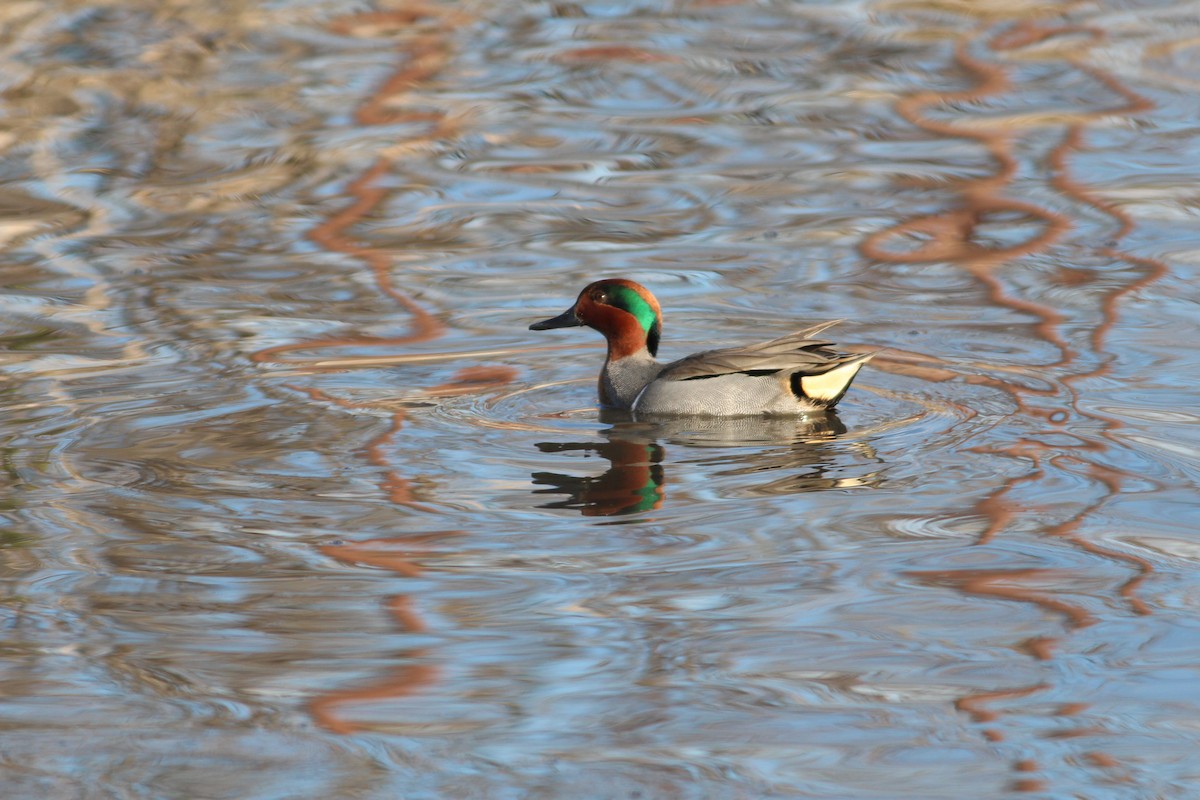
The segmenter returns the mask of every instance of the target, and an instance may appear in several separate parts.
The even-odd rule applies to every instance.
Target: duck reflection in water
[[[829,476],[836,454],[829,445],[847,430],[834,412],[800,418],[681,418],[651,422],[635,421],[621,412],[603,411],[600,421],[615,423],[602,433],[608,441],[537,443],[538,449],[545,453],[596,454],[610,463],[604,473],[582,477],[554,472],[533,472],[532,483],[549,488],[535,490],[535,494],[567,495],[566,499],[544,504],[543,508],[574,508],[585,516],[616,516],[649,511],[660,507],[665,497],[664,447],[659,440],[691,448],[752,447],[755,452],[733,455],[728,461],[735,475],[787,469],[788,475],[753,488],[754,495],[786,494],[865,483],[862,479]],[[764,452],[761,445],[776,446]]]

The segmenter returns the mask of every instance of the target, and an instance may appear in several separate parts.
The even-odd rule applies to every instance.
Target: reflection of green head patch
[[[647,460],[651,462],[648,479],[646,483],[635,492],[635,496],[639,497],[639,501],[622,513],[652,510],[663,498],[663,469],[660,463],[662,459],[662,449],[657,445],[647,446]]]
[[[607,289],[609,304],[629,313],[636,318],[646,335],[646,346],[651,355],[656,355],[661,331],[660,322],[654,308],[635,290],[625,286],[615,285]]]

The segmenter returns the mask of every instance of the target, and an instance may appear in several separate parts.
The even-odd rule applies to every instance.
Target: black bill
[[[585,324],[576,317],[574,305],[558,316],[535,323],[529,326],[529,330],[542,330],[581,326]]]

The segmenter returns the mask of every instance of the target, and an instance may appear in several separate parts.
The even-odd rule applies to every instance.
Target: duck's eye
[[[607,304],[609,299],[607,293],[603,290],[598,290],[593,293],[592,298],[594,302],[601,304]]]

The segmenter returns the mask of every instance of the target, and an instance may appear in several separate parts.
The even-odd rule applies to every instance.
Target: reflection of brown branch
[[[361,703],[374,700],[391,700],[412,695],[436,683],[440,673],[435,666],[426,664],[412,664],[398,668],[386,679],[362,688],[328,692],[312,699],[307,706],[315,722],[327,731],[340,734],[353,734],[370,726],[357,724],[343,720],[334,711],[337,707],[350,703]]]
[[[446,536],[459,535],[461,531],[438,531],[422,534],[408,535],[402,539],[373,539],[341,544],[325,545],[320,548],[322,553],[345,563],[355,565],[363,564],[388,570],[404,577],[417,577],[422,574],[421,568],[410,559],[415,543],[439,539]],[[401,630],[421,633],[427,629],[424,623],[411,612],[406,603],[390,608]]]
[[[354,200],[350,205],[313,229],[308,235],[311,241],[329,251],[352,255],[371,268],[378,290],[399,304],[410,316],[410,334],[397,337],[343,337],[280,345],[258,351],[252,357],[259,362],[279,360],[273,357],[286,352],[334,347],[409,344],[431,340],[443,334],[443,324],[393,285],[391,277],[392,258],[385,252],[359,244],[348,231],[379,208],[390,193],[374,183],[394,166],[394,158],[380,157],[370,168],[347,186],[346,193]],[[400,122],[429,122],[430,128],[409,142],[436,141],[450,136],[456,126],[444,112],[416,112],[409,110],[391,110],[387,107],[394,97],[433,77],[448,61],[448,41],[445,30],[418,36],[406,42],[404,63],[356,110],[355,119],[361,125],[394,124]],[[351,16],[330,23],[331,30],[347,35],[361,28],[395,27],[403,29],[423,18],[462,20],[461,15],[448,14],[436,8],[417,5],[408,9]]]
[[[1011,183],[1018,167],[1012,153],[1012,141],[1017,132],[1008,126],[962,126],[928,117],[925,112],[927,108],[958,102],[976,102],[1012,89],[1007,74],[1000,66],[983,62],[971,56],[965,39],[955,51],[956,62],[978,82],[971,89],[955,92],[921,92],[899,100],[895,107],[898,114],[912,124],[932,134],[980,141],[999,167],[994,175],[964,180],[958,185],[963,199],[961,208],[904,222],[868,237],[861,246],[867,257],[890,263],[916,263],[932,261],[975,262],[983,259],[991,266],[1004,260],[1040,250],[1063,234],[1070,225],[1062,216],[1033,204],[1001,197],[1000,191]],[[973,242],[971,238],[986,215],[1014,211],[1040,220],[1046,225],[1042,233],[1019,245],[1003,248],[992,248]],[[913,234],[931,239],[916,251],[898,252],[885,247],[886,240]]]
[[[1036,330],[1043,339],[1056,345],[1063,354],[1055,367],[1073,363],[1074,355],[1059,331],[1065,317],[1051,306],[1010,296],[993,272],[997,265],[1010,258],[1042,250],[1067,230],[1068,222],[1059,214],[1001,197],[998,192],[1010,183],[1018,167],[1012,155],[1012,142],[1018,130],[1011,125],[968,126],[932,119],[924,112],[931,107],[956,102],[975,102],[1012,89],[1007,74],[1001,67],[980,61],[969,54],[967,38],[955,50],[955,61],[977,81],[974,87],[956,92],[919,92],[897,101],[896,111],[912,124],[931,133],[980,141],[999,167],[993,175],[960,182],[961,207],[903,222],[868,238],[861,248],[868,257],[895,264],[940,260],[956,262],[987,287],[992,302],[1039,318]],[[1106,72],[1085,66],[1074,57],[1070,62],[1122,98],[1124,105],[1116,109],[1070,114],[1075,119],[1062,143],[1051,153],[1052,184],[1059,190],[1113,217],[1119,222],[1118,240],[1132,231],[1132,220],[1121,210],[1089,193],[1067,173],[1066,154],[1081,148],[1083,123],[1113,114],[1130,114],[1152,109],[1152,104]],[[1004,248],[986,248],[970,240],[986,214],[1014,210],[1047,223],[1043,231],[1022,244]],[[989,45],[995,50],[1024,47],[1060,35],[1083,34],[1091,45],[1103,39],[1104,32],[1077,26],[1041,26],[1027,19],[993,37]],[[1116,306],[1120,298],[1157,279],[1167,270],[1164,264],[1143,259],[1136,261],[1110,247],[1099,252],[1143,266],[1144,276],[1106,294],[1101,304],[1103,320],[1093,333],[1092,348],[1100,352],[1106,333],[1116,322]],[[1003,498],[1019,483],[1038,480],[1044,475],[1039,464],[1030,474],[1007,481],[999,491],[977,504],[976,510],[991,522],[979,542],[986,542],[1007,526],[1016,512]],[[1136,565],[1141,574],[1120,589],[1137,610],[1146,609],[1131,593],[1151,567],[1147,561],[1084,542],[1070,535],[1096,507],[1092,506],[1048,533],[1070,538],[1080,548]],[[1021,396],[1056,394],[1055,390],[1039,391],[996,378],[980,377],[974,380],[1007,389],[1026,412]],[[1042,444],[1027,440],[1000,451],[1008,456],[1031,458],[1037,466]],[[905,234],[928,238],[919,249],[905,253],[889,249],[885,243]],[[1104,482],[1113,495],[1120,489],[1110,470]],[[1064,378],[1064,384],[1101,372],[1096,371]],[[1085,414],[1113,426],[1118,422]],[[1083,444],[1080,450],[1097,450],[1097,445]],[[1057,412],[1041,414],[1051,419]]]
[[[393,438],[403,427],[407,412],[403,409],[392,411],[390,427],[374,438],[364,448],[364,454],[371,464],[388,470],[380,485],[391,502],[425,512],[434,513],[433,509],[414,500],[410,482],[398,474],[388,457],[386,447],[391,444]],[[496,366],[477,366],[462,368],[456,372],[450,381],[423,390],[423,395],[445,397],[478,393],[510,383],[517,375],[515,368]],[[359,404],[343,399],[334,397],[316,388],[289,386],[317,401],[329,402],[346,409],[364,409],[373,408],[372,404]]]
[[[976,102],[1012,89],[1005,69],[970,56],[965,38],[955,50],[955,61],[978,82],[972,88],[956,92],[921,92],[897,101],[896,112],[915,126],[937,135],[973,139],[983,145],[998,167],[996,174],[959,181],[960,207],[902,222],[868,237],[860,246],[865,257],[888,263],[957,262],[987,289],[990,302],[1038,317],[1037,334],[1058,347],[1062,355],[1060,364],[1069,362],[1073,355],[1059,332],[1063,317],[1056,309],[1010,296],[992,272],[996,266],[1013,258],[1041,251],[1060,238],[1071,226],[1064,216],[1030,203],[1004,197],[1001,193],[1014,179],[1017,169],[1012,143],[1019,130],[1008,125],[984,126],[961,126],[931,118],[924,113],[928,108],[956,102]],[[1004,247],[989,247],[972,240],[977,230],[992,215],[1014,213],[1043,222],[1042,231],[1021,244]],[[906,236],[926,240],[918,249],[905,252],[890,248],[887,243]]]
[[[1052,464],[1060,467],[1065,462],[1080,464],[1085,468],[1089,478],[1103,484],[1108,490],[1103,496],[1083,508],[1068,520],[1045,529],[1045,534],[1069,540],[1075,547],[1110,560],[1121,561],[1135,568],[1137,574],[1119,587],[1118,594],[1128,602],[1131,609],[1140,614],[1150,614],[1148,606],[1136,594],[1136,590],[1154,570],[1153,565],[1146,559],[1133,554],[1107,548],[1077,536],[1075,532],[1087,519],[1121,491],[1124,475],[1117,471],[1077,456],[1059,456],[1051,459]],[[975,504],[974,511],[990,522],[977,541],[978,544],[986,544],[1006,528],[1022,509],[1016,508],[1005,499],[1018,485],[1035,482],[1045,477],[1043,466],[1044,445],[1031,440],[1022,440],[1007,447],[998,449],[970,448],[971,452],[990,453],[1027,459],[1032,463],[1034,469],[1024,475],[1005,481],[1001,488]],[[1082,452],[1103,450],[1102,443],[1080,443],[1075,449]]]
[[[435,666],[427,664],[408,664],[395,670],[386,678],[363,687],[327,692],[310,700],[309,710],[317,724],[333,733],[350,734],[362,730],[364,726],[343,720],[336,711],[343,705],[378,700],[390,700],[411,695],[436,683],[440,673]],[[377,539],[345,544],[323,546],[319,549],[326,555],[348,564],[364,564],[385,569],[407,577],[415,577],[421,574],[420,568],[407,557],[414,541],[457,534],[457,531],[443,531],[407,537],[402,551],[393,540]],[[399,631],[422,632],[427,629],[423,621],[412,609],[409,597],[398,595],[388,599],[387,608]],[[407,654],[410,659],[424,656],[423,650]]]
[[[1080,152],[1083,144],[1083,127],[1075,124],[1050,156],[1051,182],[1061,192],[1106,214],[1119,224],[1113,239],[1118,242],[1133,231],[1133,220],[1121,208],[1097,196],[1073,178],[1067,166],[1067,152]],[[1119,301],[1124,297],[1162,278],[1168,271],[1167,265],[1160,260],[1137,257],[1121,251],[1115,245],[1098,248],[1098,253],[1142,269],[1143,274],[1136,279],[1105,293],[1100,305],[1102,319],[1092,332],[1091,343],[1095,352],[1102,353],[1107,335],[1117,322]],[[1149,614],[1149,608],[1135,591],[1154,569],[1148,560],[1129,553],[1120,552],[1072,537],[1077,546],[1101,556],[1125,562],[1137,568],[1138,574],[1122,585],[1118,591],[1136,613]],[[1115,496],[1121,491],[1124,475],[1094,462],[1077,459],[1086,465],[1091,478],[1104,484],[1108,490],[1106,497]],[[1120,84],[1115,77],[1089,69],[1091,75],[1125,98],[1130,109],[1145,110],[1153,107],[1149,101]],[[1076,411],[1103,423],[1106,438],[1122,426],[1120,420],[1092,411],[1084,411],[1075,403]],[[1064,378],[1064,383],[1070,384],[1088,377],[1104,375],[1111,370],[1111,358],[1092,370]],[[1058,535],[1067,535],[1082,523],[1090,509],[1057,529]]]
[[[1097,196],[1073,178],[1067,166],[1066,154],[1082,150],[1083,130],[1081,126],[1072,126],[1061,144],[1053,152],[1050,159],[1052,184],[1063,193],[1112,217],[1118,224],[1118,229],[1113,236],[1113,241],[1120,241],[1133,230],[1133,221],[1123,209]],[[1096,251],[1102,255],[1125,262],[1141,270],[1143,274],[1139,278],[1107,292],[1101,302],[1102,322],[1093,330],[1092,345],[1096,351],[1101,352],[1108,333],[1118,320],[1117,307],[1121,299],[1159,280],[1167,274],[1168,266],[1160,260],[1138,257],[1122,251],[1114,246],[1105,246]],[[1097,372],[1074,377],[1077,379],[1103,373]]]
[[[1096,42],[1102,41],[1106,34],[1098,29],[1086,26],[1064,25],[1049,27],[1041,26],[1029,19],[1018,22],[1011,29],[997,33],[988,43],[993,50],[1012,50],[1040,43],[1050,38],[1075,34],[1081,34]]]
[[[1026,568],[1022,569],[977,569],[920,571],[909,574],[930,583],[938,583],[951,585],[968,594],[1025,602],[1064,616],[1070,629],[1076,629],[1090,626],[1096,622],[1095,618],[1082,607],[1044,594],[1040,591],[1021,585],[1022,581],[1054,578],[1055,570]],[[1053,640],[1045,639],[1032,649],[1039,659],[1048,658]]]
[[[591,61],[628,61],[644,63],[667,62],[678,60],[672,56],[652,52],[644,49],[622,45],[612,45],[578,48],[564,51],[554,56],[554,60],[563,63],[579,63]]]
[[[1006,699],[1026,697],[1049,688],[1045,683],[1032,686],[986,692],[980,692],[960,698],[954,704],[956,709],[967,714],[975,723],[984,724],[995,722],[999,717],[999,713],[988,708],[987,704]],[[1000,741],[1004,738],[998,731],[990,730],[985,732],[986,737],[991,741]]]
[[[390,501],[420,511],[433,513],[433,509],[414,500],[410,482],[398,473],[388,459],[384,448],[390,444],[395,434],[402,429],[406,415],[404,409],[392,413],[390,426],[386,431],[373,438],[364,448],[364,453],[371,464],[387,470],[380,486]],[[291,387],[306,394],[313,400],[332,403],[343,408],[369,408],[369,405],[357,404],[331,396],[316,388]]]
[[[988,520],[988,526],[978,539],[976,544],[989,544],[995,536],[1007,528],[1009,524],[1023,509],[1016,508],[1007,499],[1009,494],[1018,486],[1025,483],[1034,483],[1044,477],[1044,473],[1040,466],[1040,460],[1035,454],[1025,453],[1012,449],[1006,449],[997,453],[1012,457],[1023,457],[1031,459],[1034,466],[1032,470],[1024,475],[1012,478],[1004,482],[1000,488],[976,503],[973,510],[984,519]],[[988,452],[980,448],[973,448],[971,452]]]
[[[363,728],[337,715],[339,706],[373,700],[395,699],[411,695],[435,683],[439,676],[438,670],[431,665],[410,664],[393,671],[389,677],[374,682],[363,688],[327,692],[310,699],[309,710],[317,724],[332,732],[347,734]],[[423,570],[409,557],[415,543],[460,533],[454,530],[420,534],[409,534],[399,539],[374,539],[346,544],[328,545],[320,548],[324,554],[349,564],[364,564],[388,570],[404,577],[418,577]],[[414,500],[410,482],[401,476],[388,459],[386,447],[403,426],[406,411],[393,411],[389,428],[370,442],[365,449],[368,462],[387,469],[380,486],[390,501],[416,510],[433,513],[433,509]],[[450,381],[425,390],[428,395],[445,396],[475,393],[512,382],[516,371],[508,367],[477,366],[460,369]],[[419,632],[427,629],[406,595],[395,595],[388,599],[387,609],[400,631]],[[329,396],[315,388],[299,389],[314,399],[333,403],[344,408],[370,407]],[[408,655],[413,659],[424,654],[417,652]]]
[[[1136,569],[1136,574],[1118,588],[1119,595],[1126,600],[1135,613],[1145,615],[1150,613],[1150,609],[1142,599],[1136,595],[1136,590],[1154,570],[1153,565],[1146,559],[1133,554],[1104,547],[1089,540],[1078,538],[1074,532],[1084,521],[1110,498],[1117,495],[1122,488],[1124,475],[1114,470],[1077,457],[1063,457],[1055,460],[1055,464],[1069,459],[1084,466],[1090,478],[1104,485],[1108,492],[1093,504],[1085,508],[1069,520],[1055,527],[1050,531],[1053,535],[1068,538],[1080,549],[1111,560],[1124,562]]]
[[[279,361],[281,353],[337,347],[411,344],[441,337],[445,326],[392,283],[392,257],[386,252],[359,243],[352,235],[352,228],[382,208],[390,193],[376,184],[394,165],[395,157],[381,156],[372,166],[345,187],[351,203],[308,232],[309,239],[324,250],[351,255],[370,269],[378,291],[402,307],[410,317],[408,334],[395,337],[348,336],[287,344],[264,349],[254,354],[256,362]],[[448,62],[448,24],[465,18],[460,14],[414,3],[402,10],[353,15],[331,22],[330,29],[343,35],[389,28],[407,30],[422,20],[434,20],[436,30],[411,37],[404,43],[404,61],[355,112],[355,121],[362,126],[402,123],[428,123],[425,131],[411,138],[407,145],[436,141],[451,135],[454,125],[445,113],[393,108],[395,98],[432,78]],[[407,664],[365,687],[331,691],[312,698],[308,707],[315,722],[330,732],[349,734],[366,727],[345,720],[336,712],[345,704],[401,698],[423,690],[438,681],[438,668],[428,664]],[[442,532],[408,536],[396,541],[379,539],[322,547],[323,553],[346,563],[365,563],[410,578],[421,574],[421,569],[408,555],[417,541],[450,534]],[[391,503],[432,514],[435,510],[415,500],[411,482],[400,475],[389,460],[388,445],[405,424],[406,410],[391,410],[391,425],[367,444],[363,452],[369,463],[387,470],[379,486]],[[457,372],[450,382],[425,390],[428,395],[446,396],[478,392],[512,381],[516,371],[507,367],[468,367]],[[390,596],[386,608],[398,631],[424,632],[426,626],[406,595]],[[315,388],[294,387],[316,400],[330,402],[344,408],[362,408],[367,406],[331,396]],[[423,651],[407,654],[411,660],[424,657]]]
[[[277,361],[273,357],[286,352],[348,346],[412,344],[438,338],[443,332],[443,326],[438,320],[393,286],[390,273],[391,259],[386,253],[357,244],[346,231],[376,209],[386,198],[387,192],[372,184],[393,165],[390,160],[381,158],[366,172],[347,186],[347,193],[355,199],[352,204],[312,230],[308,237],[315,243],[330,251],[354,255],[371,269],[378,288],[381,292],[394,300],[410,314],[410,335],[386,338],[358,336],[334,338],[280,345],[260,350],[253,355],[254,361]]]
[[[862,246],[864,256],[886,263],[952,262],[973,276],[986,290],[990,302],[1034,317],[1036,336],[1060,349],[1060,359],[1042,369],[1070,367],[1079,359],[1062,332],[1065,315],[1056,307],[1009,294],[995,269],[1008,260],[1046,250],[1070,229],[1065,215],[1002,196],[1018,171],[1013,145],[1023,125],[1046,121],[1048,117],[1001,120],[985,125],[964,125],[930,118],[928,109],[953,103],[976,102],[1012,90],[1007,73],[998,65],[984,63],[968,54],[969,37],[963,37],[955,51],[955,62],[976,81],[974,87],[958,92],[919,92],[897,101],[896,112],[913,125],[932,134],[978,141],[997,165],[993,174],[950,183],[959,195],[957,207],[907,220],[869,236]],[[1055,457],[1051,449],[1035,439],[1025,439],[991,451],[1031,462],[1027,474],[1010,479],[973,509],[989,523],[978,543],[990,542],[1023,511],[1009,497],[1018,485],[1044,480],[1048,463],[1061,469],[1066,461],[1082,464],[1088,477],[1104,486],[1106,493],[1045,533],[1065,540],[1078,549],[1134,567],[1136,574],[1117,589],[1136,613],[1150,610],[1135,592],[1153,568],[1148,560],[1099,545],[1077,535],[1084,522],[1121,491],[1124,475],[1093,460],[1108,447],[1103,441],[1085,441],[1070,448],[1070,455]],[[1121,98],[1122,106],[1107,110],[1054,115],[1056,120],[1068,119],[1067,133],[1048,158],[1051,185],[1060,193],[1111,217],[1118,225],[1112,239],[1118,242],[1133,230],[1133,222],[1124,211],[1082,186],[1068,171],[1068,155],[1081,151],[1086,123],[1108,116],[1145,112],[1154,106],[1108,72],[1085,65],[1077,55],[1064,59]],[[968,594],[1029,603],[1064,616],[1069,630],[1092,624],[1095,618],[1081,607],[1021,584],[1051,574],[1043,570],[981,570],[920,572],[925,579],[947,582]],[[1034,396],[1053,397],[1063,388],[1070,392],[1070,406],[1077,414],[1100,422],[1107,440],[1121,422],[1080,407],[1073,383],[1109,372],[1112,358],[1104,358],[1092,371],[1077,371],[1046,390],[1037,390],[1000,377],[980,376],[973,380],[1007,390],[1023,413],[1059,425],[1069,418],[1062,408],[1032,409],[1028,401]],[[1168,271],[1164,263],[1123,253],[1114,245],[1097,248],[1097,253],[1126,263],[1138,271],[1138,277],[1104,293],[1098,305],[1102,318],[1092,332],[1090,343],[1093,354],[1103,356],[1106,337],[1117,321],[1119,300],[1161,278]],[[1087,49],[1104,40],[1104,31],[1077,26],[1046,26],[1026,18],[986,42],[994,53],[1036,45],[1056,37],[1071,37],[1070,44]],[[1016,214],[1039,223],[1041,229],[1017,245],[989,247],[976,240],[979,227],[998,214]],[[1001,692],[969,694],[959,699],[957,707],[978,722],[993,722],[998,714],[985,706],[1000,699],[1029,695],[1047,687],[1040,685]],[[1016,760],[1014,791],[1043,791],[1045,783],[1028,775],[1040,769],[1036,761]],[[1056,638],[1042,636],[1023,643],[1026,650],[1037,659],[1052,659]],[[1096,765],[1112,768],[1117,762],[1109,755],[1093,752],[1088,755]],[[1066,279],[1080,284],[1091,277],[1078,269]],[[1062,706],[1061,716],[1081,713],[1082,704]],[[994,742],[1003,737],[993,726],[983,732]],[[913,250],[898,247],[903,238],[918,243]],[[1076,727],[1063,735],[1089,730]]]

